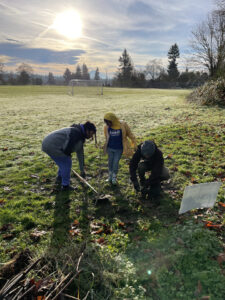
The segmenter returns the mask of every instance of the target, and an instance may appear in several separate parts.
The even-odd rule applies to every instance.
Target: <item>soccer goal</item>
[[[94,89],[97,93],[98,94],[103,95],[103,89],[104,81],[102,80],[91,80],[71,79],[69,82],[69,89],[68,93],[72,95],[73,96],[77,92],[84,89],[84,88],[87,89],[87,87],[91,87],[89,88],[88,88],[92,94],[94,91]]]

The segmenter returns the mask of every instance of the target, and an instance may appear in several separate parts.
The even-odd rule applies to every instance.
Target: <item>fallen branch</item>
[[[21,272],[17,275],[4,286],[0,292],[0,299],[1,297],[3,298],[9,293],[18,282],[22,280],[25,276],[41,259],[42,258],[38,258],[34,263],[30,264],[26,270]]]
[[[54,290],[52,290],[50,294],[46,297],[46,300],[51,299],[51,297],[59,288],[72,274],[72,272],[70,272],[70,273],[66,275],[62,281],[56,286]]]
[[[50,299],[52,300],[56,300],[59,295],[65,290],[67,286],[69,286],[74,279],[79,275],[82,270],[79,271],[79,272],[75,274],[63,288],[56,294],[54,298]],[[46,300],[48,299],[50,298],[46,298]]]

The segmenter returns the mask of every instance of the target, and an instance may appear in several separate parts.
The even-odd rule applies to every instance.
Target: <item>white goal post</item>
[[[91,80],[93,79],[88,80],[76,79],[72,79],[69,81],[69,85],[70,93],[73,97],[74,93],[74,87],[99,87],[99,94],[103,95],[103,89],[104,81],[102,80]]]

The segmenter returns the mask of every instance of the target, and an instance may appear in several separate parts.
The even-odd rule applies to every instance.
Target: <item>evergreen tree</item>
[[[77,65],[75,74],[74,75],[74,79],[82,79],[82,74],[81,69],[79,65]]]
[[[49,72],[48,77],[47,83],[50,85],[54,85],[55,84],[55,80],[54,76],[52,72]]]
[[[18,77],[18,84],[25,85],[29,84],[30,82],[30,78],[31,80],[30,76],[27,71],[23,70],[24,71],[21,71]]]
[[[68,85],[70,80],[72,79],[72,75],[70,70],[68,69],[70,68],[66,68],[66,69],[63,75],[64,80],[66,85]]]
[[[175,83],[177,80],[179,76],[179,72],[177,66],[177,61],[176,63],[177,57],[178,59],[180,55],[179,53],[179,49],[177,44],[175,43],[176,44],[172,45],[168,52],[168,57],[169,61],[168,70],[169,79],[173,82]]]
[[[83,64],[82,69],[82,79],[86,80],[90,80],[90,74],[88,73],[88,69],[86,65],[87,64]]]
[[[99,69],[97,68],[95,72],[94,80],[100,80]]]
[[[121,86],[131,86],[132,84],[131,80],[134,69],[133,64],[131,58],[128,53],[126,49],[124,49],[124,50],[121,57],[119,59],[120,64],[118,69],[118,73],[117,74],[116,79],[120,85]]]
[[[8,84],[11,85],[16,85],[16,77],[14,73],[12,72],[11,71],[8,75]]]

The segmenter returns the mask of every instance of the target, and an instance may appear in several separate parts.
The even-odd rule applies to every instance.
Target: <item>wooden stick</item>
[[[70,285],[73,280],[79,275],[82,270],[79,271],[79,267],[82,257],[83,259],[84,253],[83,251],[79,258],[77,264],[76,269],[77,273],[68,281],[54,297],[55,298],[51,298],[51,299],[52,300],[58,299],[56,298],[64,291],[66,287]],[[65,283],[65,277],[64,280],[50,293],[52,294],[49,294],[45,300],[46,300],[50,299],[50,296],[55,292],[56,292],[59,287],[60,286],[61,286],[64,281]],[[70,276],[72,272],[70,272],[66,277],[67,280],[69,274]]]
[[[61,295],[66,297],[70,299],[80,300],[80,299],[70,295],[63,293]]]
[[[50,300],[56,300],[59,295],[63,292],[66,287],[70,285],[73,280],[80,274],[81,271],[82,273],[82,270],[81,270],[73,276],[63,287],[55,296],[55,297]]]
[[[97,194],[99,193],[93,188],[95,187],[93,187],[82,177],[75,171],[72,169],[72,172],[84,183],[90,188]]]
[[[53,289],[49,295],[48,293],[48,297],[47,295],[46,300],[51,299],[50,296],[51,298],[52,294],[54,294],[58,289],[68,278],[69,277],[73,274],[72,273],[71,271],[70,273],[65,276],[67,277],[63,277],[65,278],[54,288],[54,291]]]
[[[8,286],[4,287],[4,291],[3,288],[0,292],[0,296],[4,297],[4,296],[8,295],[7,294],[16,284],[18,282],[28,273],[29,273],[30,270],[42,259],[40,258],[38,259],[34,262],[35,263],[30,264],[26,270],[24,271],[23,271],[14,277],[8,284]]]
[[[35,285],[32,285],[31,287],[18,298],[16,299],[19,300],[24,299],[25,294],[26,295],[34,289],[35,289]]]
[[[22,292],[23,288],[24,287],[20,287],[18,292],[16,294],[12,299],[12,300],[16,300],[20,293]]]

